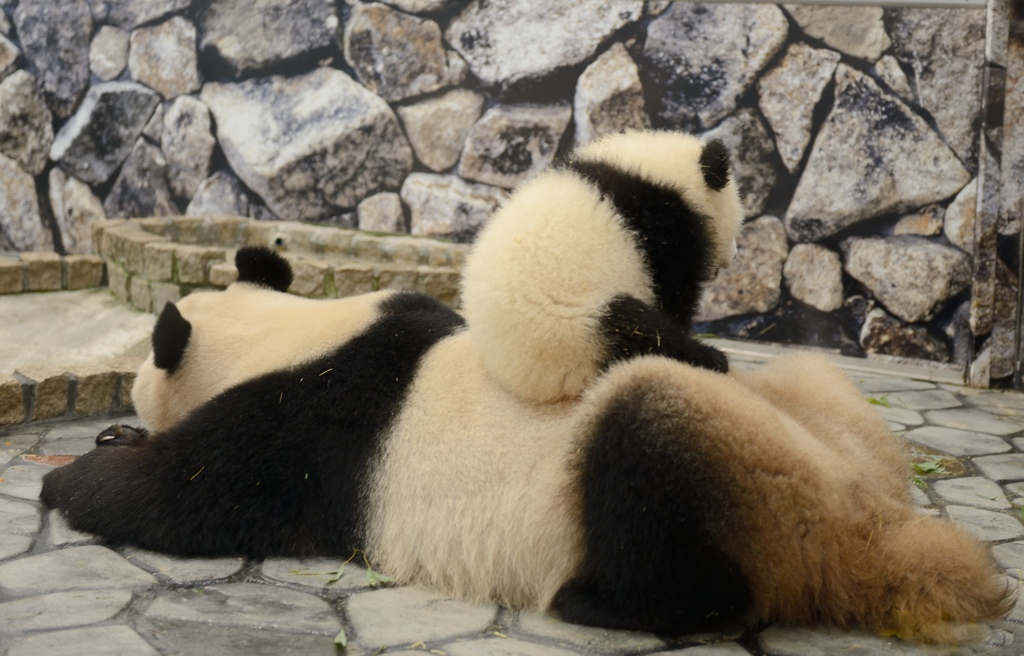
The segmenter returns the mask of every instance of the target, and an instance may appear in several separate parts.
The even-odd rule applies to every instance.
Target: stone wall
[[[1012,373],[1016,275],[996,254],[1020,227],[1013,199],[1022,197],[1019,175],[1001,184],[1002,103],[1007,67],[1008,8],[999,0],[983,10],[672,3],[661,0],[595,0],[584,2],[410,0],[364,3],[347,0],[0,0],[0,249],[93,253],[91,224],[104,218],[233,215],[265,220],[299,221],[467,241],[516,184],[576,144],[623,128],[647,126],[681,129],[723,138],[733,149],[748,222],[737,263],[714,283],[702,310],[700,331],[726,336],[823,346],[850,354],[881,354],[960,364],[978,385]]]

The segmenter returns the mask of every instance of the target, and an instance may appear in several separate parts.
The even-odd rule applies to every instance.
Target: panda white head
[[[151,353],[138,372],[132,390],[132,402],[143,424],[151,431],[162,431],[181,421],[194,410],[224,390],[264,374],[297,365],[324,354],[362,329],[377,316],[381,292],[342,299],[314,300],[285,293],[292,282],[292,271],[288,262],[273,250],[260,247],[245,247],[236,252],[235,262],[239,273],[238,281],[223,291],[195,292],[164,308],[154,328]]]
[[[743,212],[739,194],[732,173],[732,165],[729,153],[723,142],[717,139],[705,142],[697,137],[680,132],[635,130],[607,136],[578,149],[575,154],[577,158],[608,163],[623,169],[637,171],[647,178],[675,189],[692,208],[713,219],[712,229],[716,246],[715,261],[716,269],[728,266],[736,254],[736,238],[743,222]]]

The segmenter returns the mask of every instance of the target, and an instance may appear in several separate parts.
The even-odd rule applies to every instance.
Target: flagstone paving
[[[1014,655],[1024,653],[1024,601],[1007,619],[978,627],[978,638],[969,644],[941,649],[906,644],[894,638],[814,628],[768,627],[743,635],[660,636],[569,625],[550,616],[452,600],[426,589],[380,584],[354,561],[339,572],[343,559],[181,559],[133,548],[112,549],[90,536],[70,529],[56,512],[46,512],[37,498],[42,476],[63,459],[90,449],[94,435],[113,418],[18,426],[0,434],[0,653],[10,656],[119,654],[326,655],[550,656],[598,654],[610,656],[774,656],[976,654]],[[856,373],[852,376],[890,426],[902,436],[921,468],[911,491],[922,513],[945,516],[993,545],[993,554],[1013,584],[1024,577],[1024,394],[1011,391],[961,389],[955,386]],[[344,634],[345,648],[335,645]]]

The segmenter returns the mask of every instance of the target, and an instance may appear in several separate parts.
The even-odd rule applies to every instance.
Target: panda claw
[[[147,436],[146,430],[124,425],[112,425],[98,434],[95,440],[97,447],[122,446],[130,446],[142,442]]]

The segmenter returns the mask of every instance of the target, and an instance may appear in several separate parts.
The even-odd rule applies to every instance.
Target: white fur
[[[131,391],[133,405],[144,425],[151,431],[164,431],[180,421],[203,403],[226,389],[266,372],[278,370],[305,362],[327,353],[335,346],[353,337],[377,316],[376,308],[381,298],[393,292],[382,292],[336,300],[313,300],[281,293],[247,283],[235,283],[222,292],[194,292],[176,303],[180,312],[193,326],[182,363],[174,374],[155,367],[152,352],[140,369]]]
[[[645,261],[610,201],[602,201],[599,191],[573,173],[553,170],[541,174],[515,192],[479,235],[465,264],[462,288],[463,308],[487,371],[507,390],[531,402],[544,403],[578,396],[598,373],[603,353],[598,323],[603,307],[616,296],[625,293],[650,304],[655,298],[653,286]],[[734,182],[717,192],[706,188],[699,163],[703,142],[693,136],[668,132],[631,132],[604,138],[577,151],[581,157],[614,163],[678,190],[693,208],[714,218],[719,264],[725,267],[735,254],[735,238],[742,221],[742,211]]]

